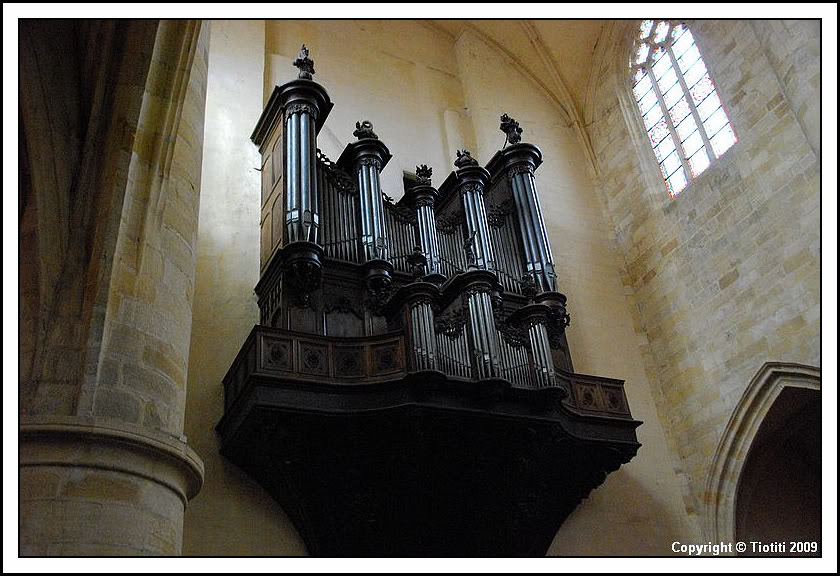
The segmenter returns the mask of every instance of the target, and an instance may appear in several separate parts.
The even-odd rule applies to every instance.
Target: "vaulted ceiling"
[[[432,22],[457,39],[467,28],[492,41],[507,52],[535,77],[545,80],[557,74],[569,93],[571,104],[579,113],[583,113],[593,60],[597,43],[607,20],[438,20]]]
[[[445,32],[456,39],[466,31],[473,32],[499,51],[528,78],[554,103],[570,126],[576,129],[593,169],[597,174],[597,169],[585,127],[591,114],[591,102],[596,81],[594,72],[597,68],[605,39],[609,37],[612,21],[606,20],[435,20],[426,22]]]

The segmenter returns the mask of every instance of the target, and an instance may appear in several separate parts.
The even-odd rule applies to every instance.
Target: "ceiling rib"
[[[570,92],[558,70],[555,62],[544,44],[538,31],[530,21],[522,20],[520,24],[543,64],[548,71],[559,95],[561,102],[565,101],[568,110],[568,114],[577,134],[592,172],[597,177],[599,173],[597,162],[589,137],[586,131],[582,116]],[[556,100],[558,98],[552,94]]]

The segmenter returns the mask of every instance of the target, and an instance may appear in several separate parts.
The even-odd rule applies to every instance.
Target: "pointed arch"
[[[711,542],[735,542],[735,516],[737,487],[747,455],[765,417],[785,387],[795,387],[820,391],[821,373],[819,368],[799,364],[770,362],[764,364],[750,382],[729,419],[712,461],[704,495],[704,534]]]

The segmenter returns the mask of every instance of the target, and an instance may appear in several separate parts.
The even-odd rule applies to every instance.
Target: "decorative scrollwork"
[[[394,291],[394,287],[390,281],[379,281],[370,283],[368,285],[366,305],[374,314],[381,315],[384,308]]]
[[[313,105],[306,102],[294,102],[285,107],[285,117],[287,118],[292,115],[298,113],[305,113],[309,115],[314,119],[318,117],[318,109]]]
[[[530,341],[525,330],[508,324],[504,324],[499,328],[499,332],[504,341],[509,345],[515,348],[530,348]]]
[[[378,139],[378,137],[373,130],[373,126],[371,122],[366,120],[359,122],[358,120],[356,123],[356,129],[352,134],[359,139],[367,138]]]
[[[340,296],[325,302],[324,305],[324,312],[328,314],[332,312],[347,313],[352,314],[361,320],[364,320],[364,314],[356,308],[346,296]]]
[[[408,207],[395,204],[393,198],[383,193],[383,204],[386,210],[400,223],[408,225],[414,225],[417,219],[416,212]]]
[[[468,194],[474,194],[483,195],[485,190],[483,185],[477,182],[470,182],[463,185],[460,189],[460,193],[462,196]]]
[[[359,161],[359,166],[373,166],[377,172],[381,172],[381,164],[378,158],[372,157],[365,157]]]
[[[460,337],[463,331],[467,321],[466,315],[463,309],[458,309],[439,316],[435,320],[435,333],[444,335],[452,339]]]
[[[491,294],[492,292],[489,286],[482,284],[478,284],[476,285],[472,285],[463,290],[461,293],[462,298],[466,301],[472,296],[480,294]]]
[[[461,212],[453,212],[446,216],[438,217],[436,226],[438,231],[444,234],[449,235],[453,234],[462,225],[464,218],[464,214]]]
[[[407,263],[413,278],[418,282],[425,273],[425,267],[427,263],[426,255],[425,257],[420,246],[414,246],[412,253],[407,258]]]
[[[562,338],[566,327],[570,326],[570,315],[566,312],[565,308],[557,307],[552,307],[548,315],[546,325],[550,348],[557,349],[562,347]]]
[[[497,205],[490,205],[488,209],[488,224],[493,228],[500,228],[504,226],[506,219],[506,217],[514,211],[515,207],[514,203],[512,199],[509,199]]]
[[[431,182],[432,170],[433,169],[424,164],[422,164],[418,166],[417,165],[415,173],[420,184],[430,184]]]
[[[298,78],[301,79],[307,79],[311,80],[315,72],[314,67],[314,62],[309,57],[309,51],[305,45],[302,45],[297,59],[292,64],[299,69]]]
[[[607,408],[612,411],[621,411],[625,408],[619,391],[602,388],[603,394],[606,400]]]
[[[531,164],[524,164],[522,165],[514,166],[508,170],[508,176],[511,180],[518,174],[533,174],[534,170]]]
[[[588,386],[580,386],[580,405],[583,407],[590,407],[594,408],[596,406],[595,397],[595,388]]]
[[[469,166],[478,166],[478,162],[471,156],[471,152],[467,149],[462,150],[456,150],[456,154],[457,158],[454,163],[456,168],[463,168]]]
[[[515,144],[521,142],[521,135],[523,131],[518,122],[505,113],[500,118],[501,121],[500,126],[500,130],[506,134],[506,140],[503,148],[508,144]]]
[[[525,273],[520,281],[520,290],[521,294],[530,300],[532,300],[536,294],[537,288],[536,281],[533,274],[529,273]]]
[[[357,194],[357,188],[354,180],[351,176],[341,169],[325,155],[324,155],[320,149],[316,149],[316,156],[317,160],[324,170],[328,180],[332,184],[340,191],[349,194]]]

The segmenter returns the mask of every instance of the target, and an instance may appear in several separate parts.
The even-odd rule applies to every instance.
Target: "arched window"
[[[663,20],[646,20],[641,24],[631,60],[633,94],[669,193],[672,197],[676,195],[735,143],[737,139],[691,33],[685,25]]]

